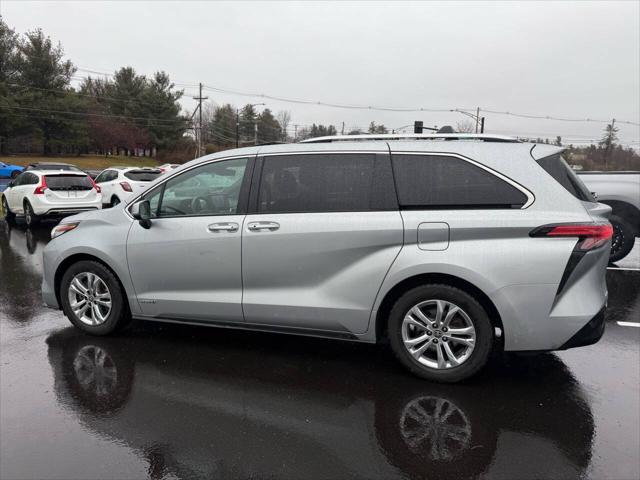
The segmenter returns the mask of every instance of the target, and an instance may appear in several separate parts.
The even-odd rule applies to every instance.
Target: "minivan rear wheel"
[[[80,261],[70,266],[64,274],[60,286],[60,299],[64,313],[74,326],[88,333],[96,335],[106,335],[124,327],[129,323],[130,316],[120,284],[113,273],[103,265],[94,261]]]
[[[448,285],[436,284],[420,286],[408,291],[397,300],[390,313],[388,328],[389,340],[395,355],[406,368],[416,375],[429,380],[448,383],[461,381],[475,374],[487,363],[492,347],[492,326],[486,311],[474,297],[462,290]]]

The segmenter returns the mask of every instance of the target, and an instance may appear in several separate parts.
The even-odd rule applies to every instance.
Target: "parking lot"
[[[42,254],[51,225],[32,230],[0,223],[0,478],[381,478],[548,478],[600,478],[631,479],[640,478],[640,328],[632,325],[640,320],[640,247],[607,274],[610,296],[605,337],[594,346],[539,356],[511,356],[492,363],[482,374],[460,385],[440,385],[421,381],[403,370],[385,347],[288,336],[139,322],[120,336],[105,338],[88,337],[73,329],[61,313],[43,308],[40,293]]]

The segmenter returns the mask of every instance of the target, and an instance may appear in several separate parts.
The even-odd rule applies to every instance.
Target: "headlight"
[[[71,223],[66,223],[60,224],[54,227],[51,232],[51,239],[53,239],[65,233],[74,229],[78,226],[80,222],[73,222]]]

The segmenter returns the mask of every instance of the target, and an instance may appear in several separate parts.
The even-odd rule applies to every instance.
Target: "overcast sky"
[[[40,28],[62,44],[68,57],[80,68],[109,73],[128,64],[144,75],[164,69],[176,83],[209,85],[237,91],[343,104],[436,109],[475,108],[559,117],[611,119],[640,122],[640,1],[617,2],[401,3],[365,2],[343,3],[232,2],[33,2],[0,0],[0,12],[8,24],[19,32]],[[454,124],[465,119],[460,113],[394,112],[310,106],[206,91],[213,102],[239,104],[264,101],[273,111],[290,110],[294,124],[306,125],[316,123],[366,127],[371,120],[395,128],[421,120],[430,125]],[[487,132],[549,137],[557,135],[574,142],[600,138],[603,124],[526,119],[486,113]],[[622,142],[640,142],[640,126],[619,124]],[[196,103],[188,97],[182,104],[190,110]],[[196,87],[185,86],[185,94],[196,94]]]

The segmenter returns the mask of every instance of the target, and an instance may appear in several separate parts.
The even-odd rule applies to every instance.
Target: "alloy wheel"
[[[68,292],[68,296],[69,304],[74,314],[78,320],[87,325],[94,326],[103,324],[108,318],[112,308],[111,294],[105,282],[97,275],[91,272],[82,272],[74,276],[69,285]]]
[[[31,206],[27,203],[25,206],[25,220],[27,225],[31,225],[33,220],[33,214]]]
[[[437,369],[447,369],[459,366],[469,359],[475,347],[476,339],[476,333],[474,325],[468,314],[460,307],[452,302],[434,299],[421,302],[409,309],[402,322],[402,341],[409,354],[418,362],[430,368]]]

